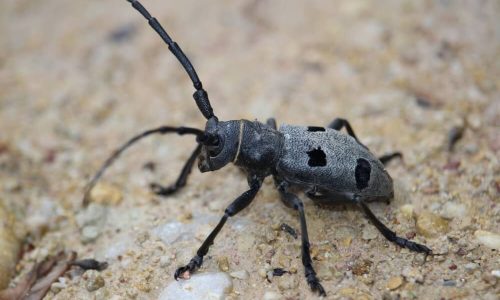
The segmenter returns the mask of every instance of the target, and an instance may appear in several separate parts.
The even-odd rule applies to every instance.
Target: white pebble
[[[495,233],[490,232],[481,230],[477,230],[474,234],[474,235],[479,242],[480,243],[492,249],[500,250],[500,235]]]
[[[445,219],[461,218],[465,216],[467,211],[466,207],[464,204],[451,202],[446,202],[448,203],[445,203],[442,209],[442,214],[441,212],[442,217],[447,218]]]
[[[212,273],[195,274],[188,280],[172,281],[161,293],[158,300],[167,300],[190,299],[195,300],[200,299],[224,299],[227,294],[231,292],[232,288],[232,280],[230,276],[222,272]]]
[[[235,271],[230,273],[230,275],[231,277],[239,279],[244,280],[249,278],[249,273],[245,270],[241,270],[239,271]]]

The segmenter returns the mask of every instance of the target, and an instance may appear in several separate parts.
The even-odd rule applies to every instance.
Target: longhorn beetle
[[[134,137],[114,152],[106,161],[86,187],[83,204],[88,205],[90,192],[105,170],[130,146],[148,135],[173,133],[196,136],[197,145],[184,166],[176,182],[168,186],[163,186],[155,183],[151,184],[152,192],[162,196],[167,196],[179,190],[185,185],[194,163],[198,158],[198,167],[201,172],[215,171],[231,163],[241,168],[247,175],[249,189],[236,198],[226,209],[218,224],[202,244],[188,264],[177,269],[173,278],[187,278],[202,265],[204,257],[227,220],[248,206],[255,197],[260,188],[265,177],[272,176],[284,204],[299,212],[302,242],[301,251],[306,280],[312,290],[317,292],[322,296],[326,294],[316,275],[310,255],[310,246],[303,203],[292,190],[303,190],[306,196],[318,203],[329,204],[343,202],[353,203],[358,206],[386,239],[400,246],[418,252],[428,254],[432,251],[425,246],[398,236],[381,222],[370,210],[367,203],[374,201],[388,201],[393,198],[393,184],[390,176],[384,168],[385,162],[402,155],[397,152],[377,158],[359,141],[347,120],[336,118],[328,127],[283,125],[278,130],[275,119],[268,119],[265,124],[258,121],[240,120],[220,121],[213,112],[207,93],[204,89],[192,64],[176,42],[174,42],[157,20],[149,13],[138,0],[126,0],[147,19],[149,24],[160,36],[188,74],[195,88],[193,97],[200,111],[207,120],[204,130],[194,128],[164,126],[146,131]],[[339,132],[343,127],[347,130],[348,135]]]

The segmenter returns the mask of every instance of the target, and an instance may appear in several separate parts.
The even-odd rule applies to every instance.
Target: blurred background
[[[330,298],[416,298],[475,298],[476,294],[492,300],[498,295],[499,250],[500,136],[500,5],[498,1],[270,1],[250,0],[186,1],[142,0],[144,4],[191,59],[220,120],[277,118],[278,124],[325,125],[338,116],[349,120],[360,140],[378,155],[399,149],[405,160],[392,163],[388,169],[395,181],[396,197],[391,205],[373,204],[373,209],[382,220],[400,234],[426,243],[439,254],[421,265],[417,255],[388,244],[355,209],[322,210],[306,199],[314,263]],[[34,262],[63,249],[76,251],[79,256],[109,261],[109,269],[93,276],[75,276],[52,288],[47,295],[61,299],[115,298],[169,299],[173,270],[187,262],[223,212],[226,205],[247,188],[245,176],[232,166],[205,177],[195,169],[186,188],[166,200],[148,192],[149,182],[172,183],[195,145],[192,137],[165,136],[148,138],[129,151],[106,173],[100,190],[104,195],[87,209],[81,209],[82,188],[112,150],[136,133],[160,125],[183,125],[204,128],[204,120],[192,99],[193,87],[182,67],[143,18],[125,1],[4,0],[0,4],[0,210],[4,227],[0,233],[0,287],[15,284]],[[313,297],[303,277],[299,241],[277,230],[282,221],[298,229],[298,217],[280,203],[271,181],[267,181],[255,202],[224,229],[209,253],[201,273],[229,274],[219,295],[231,298],[303,299]],[[271,266],[297,271],[268,282],[264,277]],[[105,284],[92,291],[87,285],[99,275]]]

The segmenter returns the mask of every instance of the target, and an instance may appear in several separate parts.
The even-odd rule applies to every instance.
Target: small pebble
[[[372,261],[365,259],[364,260],[358,261],[356,261],[356,262],[352,268],[352,271],[354,275],[360,276],[366,274],[368,274],[373,263]]]
[[[102,204],[111,205],[115,205],[119,204],[122,200],[122,194],[120,190],[115,186],[110,184],[102,183],[97,183],[91,191],[89,195],[90,197],[90,201],[95,203]]]
[[[283,298],[282,295],[277,292],[273,291],[266,291],[264,294],[262,299],[265,300],[278,300]]]
[[[170,256],[166,255],[164,255],[160,257],[160,267],[164,268],[169,266],[171,261],[171,260]]]
[[[500,270],[492,270],[491,273],[494,277],[500,278]]]
[[[274,277],[278,282],[278,288],[283,291],[283,290],[287,290],[295,288],[297,286],[296,277],[297,276],[282,276],[280,277]]]
[[[386,285],[386,288],[390,290],[394,290],[400,287],[403,283],[403,279],[401,276],[398,276],[390,278]]]
[[[105,285],[105,282],[103,278],[98,271],[93,270],[89,270],[84,273],[84,274],[87,278],[86,287],[87,291],[91,292],[95,291],[99,289]]]
[[[216,299],[224,299],[232,290],[233,285],[231,277],[227,274],[222,272],[216,273],[203,273],[195,274],[188,280],[171,281],[165,289],[164,288],[157,300],[170,300],[189,299],[193,300]]]
[[[229,270],[229,261],[227,256],[220,256],[217,260],[218,265],[220,270],[224,272],[230,271]]]
[[[443,207],[442,210],[441,216],[447,219],[460,218],[464,217],[466,215],[467,211],[466,206],[460,203],[450,202],[446,202]]]
[[[475,263],[471,262],[472,263],[468,263],[464,265],[465,270],[469,271],[470,272],[475,270],[479,268],[479,265]]]
[[[474,234],[474,235],[479,242],[489,248],[493,249],[500,250],[500,235],[492,232],[481,230],[477,230]]]
[[[400,210],[403,216],[407,219],[411,219],[413,218],[414,210],[414,206],[410,204],[406,204],[402,206],[401,205]]]
[[[262,278],[267,278],[267,270],[264,268],[260,268],[258,271],[258,275]]]
[[[94,241],[99,237],[101,233],[101,229],[99,227],[91,225],[90,225],[83,227],[81,234],[81,241],[84,243],[89,243]]]
[[[316,269],[317,273],[317,277],[321,280],[329,280],[333,278],[333,273],[327,264],[319,264]]]
[[[374,239],[378,236],[378,232],[375,227],[370,225],[371,226],[365,226],[365,227],[362,232],[362,239],[365,240],[370,240]]]
[[[417,232],[422,235],[426,237],[436,237],[445,233],[448,231],[448,221],[433,213],[425,211],[417,215],[416,220],[416,224]]]
[[[240,279],[241,280],[245,280],[249,278],[249,273],[245,270],[241,270],[239,271],[235,271],[230,273],[230,276],[234,278]]]
[[[403,269],[402,274],[408,282],[413,283],[423,283],[424,281],[424,277],[422,273],[420,272],[418,268],[413,267],[409,266],[405,266]]]
[[[456,286],[456,281],[452,280],[445,279],[444,281],[443,279],[443,286]]]

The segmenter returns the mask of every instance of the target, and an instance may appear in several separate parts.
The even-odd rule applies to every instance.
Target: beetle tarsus
[[[362,209],[368,218],[386,239],[402,247],[404,247],[410,250],[421,253],[429,254],[433,251],[426,246],[406,239],[398,236],[378,219],[371,211],[367,205],[362,200],[358,199],[356,201]]]
[[[180,278],[183,279],[189,279],[191,274],[195,272],[202,265],[203,261],[203,256],[196,255],[196,256],[192,258],[190,262],[185,266],[181,267],[177,269],[174,275],[174,279],[177,280]],[[186,277],[185,275],[186,271],[188,273]]]
[[[305,270],[306,275],[306,279],[308,284],[312,290],[312,291],[317,292],[321,296],[326,296],[326,293],[324,289],[316,276],[316,274],[311,265],[307,266],[306,267],[306,272]]]

